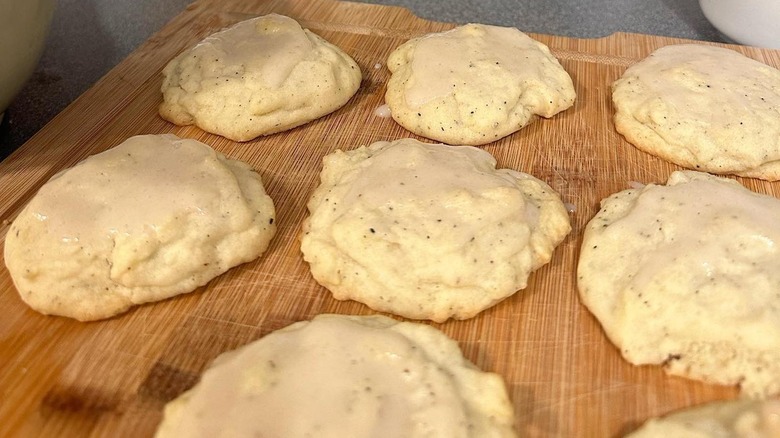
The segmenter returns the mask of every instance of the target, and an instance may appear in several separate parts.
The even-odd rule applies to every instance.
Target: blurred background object
[[[780,49],[780,0],[698,0],[705,16],[715,27],[732,40],[741,44],[766,48]]]
[[[48,31],[52,18],[55,4],[55,0],[0,0],[0,122],[5,110],[33,72],[43,51]]]

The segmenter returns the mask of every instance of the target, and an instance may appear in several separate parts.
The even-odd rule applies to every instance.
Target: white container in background
[[[700,6],[706,18],[722,33],[734,41],[741,44],[766,48],[780,49],[780,0],[699,0]]]
[[[42,53],[55,6],[55,0],[0,0],[0,118],[13,99],[33,73]]]

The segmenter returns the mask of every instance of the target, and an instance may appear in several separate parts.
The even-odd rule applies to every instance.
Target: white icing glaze
[[[473,71],[476,64],[491,67],[498,66],[520,77],[535,77],[541,65],[536,58],[542,57],[542,52],[538,50],[538,43],[514,28],[483,25],[466,25],[447,32],[432,34],[422,37],[416,47],[412,65],[412,75],[405,95],[407,103],[411,108],[417,108],[434,99],[451,93],[454,87],[462,84],[474,75]],[[486,70],[480,69],[481,75]]]
[[[431,145],[414,141],[401,141],[393,147],[386,147],[389,142],[376,142],[369,147],[374,150],[383,149],[367,162],[368,168],[363,170],[352,184],[349,194],[342,204],[348,205],[360,198],[375,208],[411,199],[434,200],[442,193],[447,193],[457,189],[467,190],[476,196],[480,196],[483,191],[499,187],[513,187],[510,176],[497,176],[507,172],[494,169],[495,159],[488,153],[475,147]],[[396,181],[406,181],[403,185]]]
[[[54,177],[49,184],[44,185],[30,205],[34,215],[40,220],[49,222],[49,231],[65,241],[76,241],[87,244],[119,234],[139,234],[156,229],[176,215],[189,213],[206,214],[207,210],[219,215],[218,195],[219,189],[212,184],[214,175],[200,171],[202,162],[216,159],[215,152],[202,143],[170,136],[137,136],[129,139],[122,145],[90,157],[71,169]],[[214,168],[218,172],[227,172]]]
[[[762,426],[767,437],[780,438],[780,400],[774,399],[776,400],[767,400],[762,407],[760,414],[762,422]]]
[[[237,67],[242,71],[244,66],[250,65],[259,72],[258,79],[263,81],[267,87],[278,88],[290,74],[294,67],[314,49],[314,45],[299,24],[291,18],[275,14],[270,14],[241,22],[229,28],[211,35],[197,45],[194,52],[202,56],[213,56],[222,61],[226,68]]]
[[[349,190],[337,207],[337,211],[349,212],[361,204],[368,211],[380,211],[386,209],[397,209],[393,215],[394,221],[377,217],[372,220],[377,230],[391,230],[397,227],[419,227],[437,236],[441,233],[448,236],[447,245],[458,247],[479,234],[487,222],[479,220],[465,220],[464,216],[492,215],[494,219],[506,215],[518,220],[522,214],[530,227],[536,227],[539,215],[538,206],[527,202],[518,194],[517,178],[523,178],[509,169],[495,169],[495,159],[488,153],[478,148],[463,146],[430,145],[414,141],[400,141],[392,147],[386,147],[389,142],[375,142],[369,149],[379,150],[366,164],[351,184]],[[406,215],[401,214],[404,209],[412,211],[424,210],[427,222],[407,223]],[[436,224],[458,224],[457,228],[438,226]],[[422,220],[419,215],[411,214],[410,218],[418,221]],[[481,201],[493,197],[493,203]]]
[[[753,111],[776,112],[778,102],[777,90],[772,89],[771,84],[777,81],[777,70],[729,49],[699,45],[671,45],[658,50],[643,61],[628,69],[625,76],[636,76],[635,80],[642,82],[652,94],[660,97],[648,109],[659,124],[669,123],[664,118],[669,115],[667,108],[679,113],[683,113],[687,119],[708,121],[725,126],[736,125],[734,129],[741,129],[738,123],[748,121],[733,118],[738,114]]]
[[[707,315],[727,315],[734,329],[729,337],[749,348],[765,348],[767,337],[780,336],[780,327],[774,326],[774,333],[767,332],[766,326],[779,312],[774,284],[778,284],[777,260],[780,231],[776,219],[780,214],[780,202],[772,197],[753,193],[738,184],[703,178],[692,172],[677,172],[671,176],[667,186],[650,185],[644,188],[629,213],[610,226],[620,230],[622,235],[629,235],[658,244],[646,247],[633,277],[626,279],[630,290],[643,291],[664,290],[669,300],[689,301],[691,307]],[[711,331],[718,322],[702,316],[695,325],[677,327],[676,319],[669,316],[667,324],[682,331],[695,331],[700,339],[720,340],[727,333]],[[733,294],[740,288],[750,292],[750,299],[738,299]],[[670,305],[656,310],[658,314],[675,311]],[[639,300],[633,304],[641,307],[643,301]],[[657,299],[650,305],[661,306]],[[685,296],[676,290],[691,292]],[[669,287],[670,282],[675,284],[675,289]]]
[[[219,358],[212,368],[206,371],[197,387],[187,395],[189,406],[178,411],[175,423],[163,427],[177,436],[202,437],[230,436],[305,437],[462,437],[468,435],[467,416],[450,374],[435,364],[409,338],[388,329],[359,324],[346,318],[320,318],[273,333],[261,340]]]
[[[641,428],[626,436],[628,438],[698,437],[707,438],[780,438],[780,400],[762,400],[738,399],[734,400],[714,402],[677,411],[664,417],[651,419]]]
[[[375,109],[374,114],[378,117],[383,118],[387,118],[391,117],[391,111],[388,105],[387,104],[383,104]]]
[[[738,438],[780,438],[780,400],[766,400],[762,402],[754,402],[754,408],[741,414],[734,422],[733,426],[733,430],[726,431]]]

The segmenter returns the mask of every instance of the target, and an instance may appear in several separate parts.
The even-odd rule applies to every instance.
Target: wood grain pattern
[[[338,148],[349,149],[375,141],[412,136],[391,120],[376,117],[373,110],[382,104],[388,72],[383,64],[389,52],[408,38],[454,26],[418,19],[405,9],[325,0],[276,0],[261,2],[203,0],[195,2],[92,87],[0,166],[0,239],[4,239],[9,223],[40,186],[55,173],[136,134],[168,132],[206,142],[231,157],[247,161],[259,171],[277,207],[279,228],[270,248],[260,260],[237,267],[191,294],[138,308],[108,321],[85,323],[37,314],[20,301],[5,268],[0,276],[0,436],[150,436],[156,428],[164,404],[194,384],[204,367],[217,355],[291,323],[324,312],[371,314],[367,307],[351,302],[338,302],[312,280],[299,252],[297,236],[308,196],[316,184],[322,156]],[[627,187],[630,181],[661,182],[677,167],[634,149],[615,132],[611,119],[610,84],[631,64],[656,48],[684,40],[619,33],[601,39],[576,39],[545,35],[531,35],[550,46],[575,81],[578,97],[575,107],[549,120],[539,120],[510,137],[484,147],[498,158],[499,165],[530,173],[546,181],[577,209],[572,215],[573,232],[555,252],[552,262],[533,275],[527,289],[471,320],[434,324],[459,341],[467,357],[482,368],[500,373],[506,379],[516,410],[518,432],[528,436],[620,436],[648,417],[700,402],[737,397],[737,390],[666,376],[659,366],[634,367],[626,363],[605,337],[596,321],[578,301],[574,275],[583,226],[596,213],[601,198]],[[271,12],[289,15],[354,56],[365,76],[360,91],[343,109],[297,129],[245,143],[235,143],[190,127],[177,127],[156,116],[162,67],[176,54],[213,31],[246,18]],[[780,52],[736,47],[741,52],[772,65],[780,67]],[[777,196],[780,185],[749,179],[740,180],[752,189]]]

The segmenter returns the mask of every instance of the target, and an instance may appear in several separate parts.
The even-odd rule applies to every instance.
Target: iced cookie
[[[616,129],[630,142],[640,149],[683,167],[718,174],[732,174],[774,181],[780,179],[780,71],[729,49],[697,44],[663,46],[645,59],[630,67],[613,86],[614,118]]]
[[[157,431],[157,438],[188,437],[368,437],[513,437],[513,409],[503,382],[498,375],[481,371],[464,358],[456,342],[428,325],[397,321],[381,316],[362,317],[335,315],[321,315],[310,321],[296,323],[231,352],[219,356],[194,387],[166,406],[163,420]]]
[[[496,161],[489,153],[474,147],[421,143],[411,138],[392,142],[379,142],[347,152],[337,151],[324,158],[320,184],[307,204],[311,215],[303,223],[301,249],[315,279],[331,291],[337,300],[353,299],[378,310],[411,318],[443,321],[449,318],[466,319],[525,288],[530,273],[550,261],[554,249],[570,231],[568,214],[559,196],[545,183],[527,174],[508,169],[495,169]]]
[[[492,26],[479,24],[468,24],[445,32],[431,34],[411,40],[400,46],[390,55],[387,63],[392,75],[387,85],[386,100],[393,118],[402,126],[415,134],[450,144],[480,145],[495,141],[521,129],[537,116],[550,117],[572,106],[576,96],[571,78],[546,46],[514,28]]]
[[[663,364],[669,373],[725,385],[740,385],[743,393],[760,396],[780,393],[780,226],[780,200],[750,191],[735,181],[693,171],[673,172],[665,186],[652,185],[620,192],[602,201],[601,209],[586,227],[578,267],[578,285],[581,299],[600,322],[609,338],[620,350],[624,358],[634,365]]]
[[[362,78],[361,70],[351,57],[338,48],[301,26],[291,18],[274,14],[244,21],[210,36],[175,58],[164,68],[162,90],[164,102],[158,108],[162,117],[178,125],[196,125],[204,130],[237,141],[246,141],[257,137],[290,129],[330,113],[343,106],[359,88]]]
[[[203,143],[170,135],[147,135],[132,137],[116,147],[92,156],[55,176],[44,185],[13,222],[5,239],[5,261],[21,298],[40,313],[66,316],[80,320],[95,320],[116,315],[137,304],[160,300],[191,291],[236,265],[255,259],[263,253],[275,231],[273,202],[264,190],[260,177],[247,164],[226,158]]]
[[[714,402],[681,410],[661,417],[648,420],[644,425],[634,432],[625,437],[628,438],[780,438],[780,400],[756,400],[744,399],[728,401]]]

